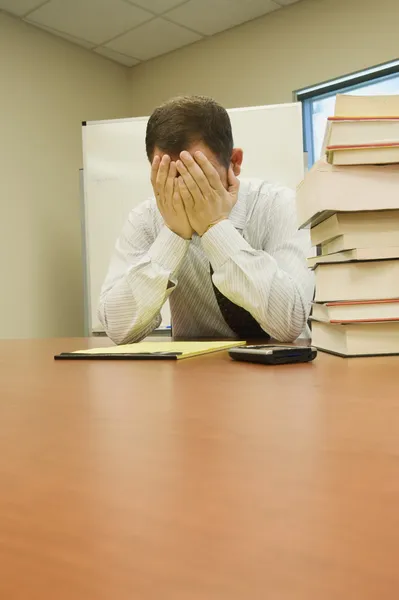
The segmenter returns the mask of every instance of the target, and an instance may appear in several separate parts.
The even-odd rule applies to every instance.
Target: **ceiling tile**
[[[211,35],[235,26],[280,8],[274,1],[270,0],[189,0],[189,2],[168,12],[165,16],[168,19],[206,35]]]
[[[99,47],[95,49],[95,52],[105,57],[124,65],[131,67],[138,64],[140,61],[134,58],[125,55],[105,47]]]
[[[36,8],[45,2],[42,0],[0,0],[0,10],[3,10],[15,15],[20,16],[26,15],[30,11]]]
[[[126,0],[129,2],[136,5],[146,9],[156,14],[161,14],[187,1],[188,0]]]
[[[146,60],[155,57],[199,40],[201,36],[190,31],[173,23],[168,22],[161,18],[157,18],[117,38],[106,45],[107,47],[142,60]]]
[[[151,13],[127,3],[123,0],[52,0],[29,15],[27,21],[40,24],[99,45],[153,17]]]
[[[92,49],[95,45],[93,43],[73,37],[48,27],[41,25],[35,24],[35,27],[39,28],[48,32],[58,37],[68,40],[70,42],[78,45],[88,49]]]

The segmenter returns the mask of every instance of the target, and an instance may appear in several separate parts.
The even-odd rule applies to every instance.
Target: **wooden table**
[[[53,362],[54,353],[107,343],[106,340],[0,341],[0,600],[393,600],[399,597],[399,358],[345,359],[320,354],[315,364],[270,367],[231,362],[225,352],[175,363],[101,362]]]

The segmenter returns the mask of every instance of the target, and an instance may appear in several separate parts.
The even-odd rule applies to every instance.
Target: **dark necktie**
[[[267,340],[271,337],[262,329],[258,323],[247,310],[235,304],[223,295],[214,284],[212,279],[213,271],[212,266],[210,266],[210,271],[212,284],[215,295],[217,301],[222,315],[226,323],[239,338],[249,340],[258,339]]]

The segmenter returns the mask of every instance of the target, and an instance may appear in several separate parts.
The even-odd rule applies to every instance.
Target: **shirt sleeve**
[[[106,279],[101,291],[98,316],[108,336],[117,344],[139,341],[161,324],[160,309],[177,285],[176,272],[188,249],[189,241],[183,239],[164,226],[155,239],[152,238],[150,229],[146,227],[143,213],[138,210],[132,210],[117,242]]]
[[[211,263],[214,271],[213,280],[218,289],[234,303],[246,309],[269,335],[277,340],[286,342],[295,340],[305,329],[310,310],[314,287],[313,273],[308,269],[306,260],[311,247],[309,230],[298,230],[296,216],[295,195],[290,189],[281,188],[270,202],[264,202],[268,208],[258,214],[254,227],[264,227],[262,249],[254,249],[234,227],[230,221],[225,220],[211,228],[202,238],[203,248]]]

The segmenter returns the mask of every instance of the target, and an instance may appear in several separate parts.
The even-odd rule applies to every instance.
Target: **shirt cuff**
[[[185,240],[173,232],[166,226],[164,226],[149,250],[148,254],[150,258],[168,272],[172,273],[178,268],[186,253],[189,246],[190,240]]]
[[[202,237],[202,246],[215,271],[222,266],[225,262],[239,252],[242,251],[254,252],[253,248],[246,241],[235,228],[231,221],[225,219],[209,229]]]

